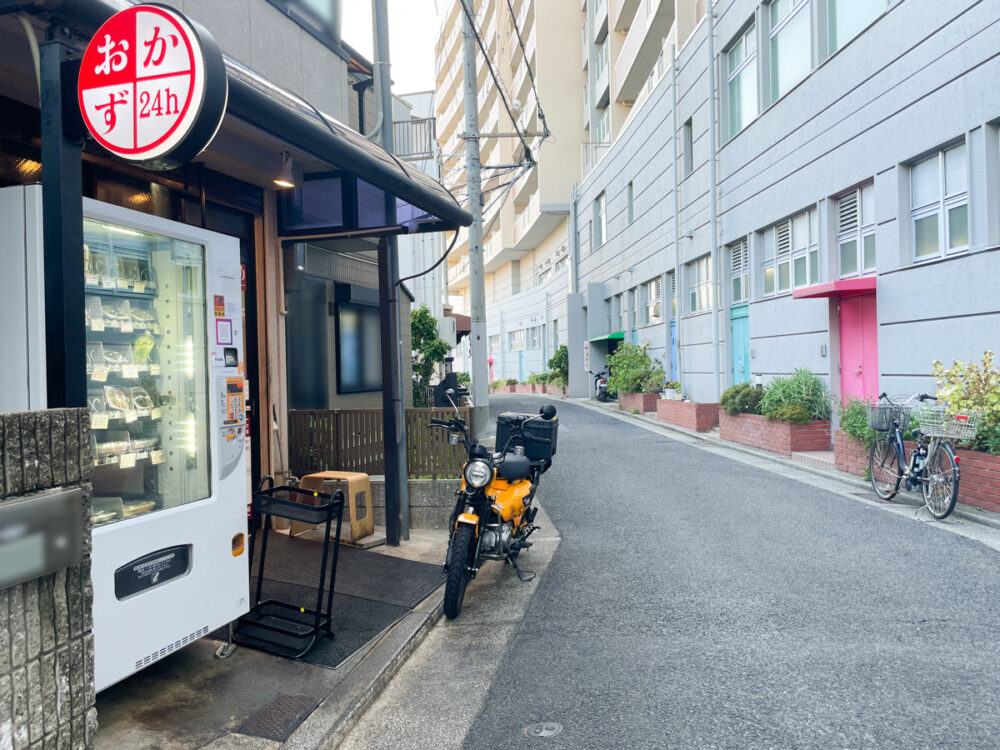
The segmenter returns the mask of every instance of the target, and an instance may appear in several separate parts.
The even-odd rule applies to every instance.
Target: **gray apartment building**
[[[732,382],[762,382],[804,366],[829,381],[834,396],[906,393],[931,388],[931,362],[976,359],[998,343],[1000,269],[1000,99],[994,86],[1000,72],[1000,4],[985,1],[873,0],[735,0],[715,3],[712,45],[703,2],[602,2],[582,4],[584,44],[612,46],[610,98],[588,81],[588,97],[612,111],[610,141],[598,148],[571,200],[568,272],[530,291],[565,318],[562,328],[570,349],[571,395],[586,396],[592,386],[584,365],[597,372],[618,340],[646,343],[693,401],[713,401]],[[659,58],[650,63],[644,92],[624,99],[629,47],[635,23],[665,27]],[[525,308],[523,293],[490,309],[490,331]]]

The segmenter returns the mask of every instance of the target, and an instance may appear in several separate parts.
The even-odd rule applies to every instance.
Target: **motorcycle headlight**
[[[487,462],[480,460],[476,460],[469,463],[465,470],[465,478],[468,485],[477,489],[485,486],[491,480],[493,472],[491,467]]]

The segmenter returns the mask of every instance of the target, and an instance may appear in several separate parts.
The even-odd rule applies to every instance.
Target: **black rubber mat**
[[[394,557],[374,552],[341,546],[336,575],[335,593],[361,597],[412,609],[444,583],[443,567]],[[264,578],[310,587],[318,587],[319,573],[322,560],[322,542],[273,533],[269,534]],[[256,574],[256,558],[250,573]]]
[[[301,660],[316,665],[331,668],[337,667],[370,641],[395,623],[409,612],[409,608],[335,592],[331,628],[333,632],[332,638],[324,634]],[[270,599],[296,604],[309,609],[315,608],[318,589],[273,580],[265,578],[261,593],[264,600]],[[240,638],[242,644],[251,647],[256,646],[250,629],[244,631]],[[227,628],[221,628],[208,635],[218,640],[226,640]],[[312,618],[303,614],[301,619],[311,625]],[[251,579],[251,587],[255,586],[256,581]]]

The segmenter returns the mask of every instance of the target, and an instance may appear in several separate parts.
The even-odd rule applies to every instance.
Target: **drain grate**
[[[310,697],[282,694],[278,694],[274,699],[250,716],[236,731],[241,734],[284,742],[302,722],[318,706],[318,701]]]
[[[550,738],[559,734],[562,730],[562,726],[555,722],[541,722],[529,726],[525,728],[524,733],[527,737],[534,738]]]

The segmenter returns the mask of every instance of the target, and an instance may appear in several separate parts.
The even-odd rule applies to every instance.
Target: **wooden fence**
[[[289,469],[298,476],[325,470],[355,471],[375,475],[384,475],[383,414],[381,410],[330,410],[318,411],[294,410],[289,412]],[[415,408],[406,410],[407,466],[410,477],[458,477],[466,457],[463,445],[452,446],[448,442],[448,431],[440,428],[429,429],[430,418],[447,419],[455,415],[453,409]],[[471,409],[461,408],[459,413],[472,430]]]

